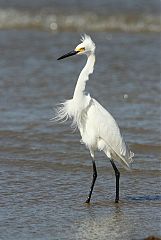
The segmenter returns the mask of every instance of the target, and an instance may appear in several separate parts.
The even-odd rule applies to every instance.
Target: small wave
[[[141,152],[147,152],[147,153],[151,152],[160,153],[161,151],[161,146],[160,145],[146,144],[133,144],[133,147],[134,151]]]
[[[131,201],[131,200],[134,201],[160,201],[161,199],[161,195],[156,195],[158,194],[154,195],[144,195],[132,196],[128,196],[127,199]]]
[[[160,16],[156,15],[138,15],[135,14],[131,15],[113,15],[109,16],[105,15],[100,16],[99,14],[91,12],[86,12],[82,15],[76,14],[75,15],[69,14],[63,14],[59,13],[53,14],[41,11],[38,13],[13,9],[0,9],[0,29],[26,28],[30,28],[46,30],[55,31],[99,31],[113,31],[136,32],[161,32]]]

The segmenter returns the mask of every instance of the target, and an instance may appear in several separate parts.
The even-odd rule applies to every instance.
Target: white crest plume
[[[82,34],[84,35],[81,35],[81,39],[80,39],[82,43],[86,46],[88,47],[86,48],[90,48],[94,53],[95,48],[95,44],[92,40],[90,36],[86,34]]]

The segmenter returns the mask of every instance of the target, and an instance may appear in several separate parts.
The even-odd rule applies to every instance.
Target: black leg
[[[110,161],[115,172],[116,180],[116,194],[115,203],[118,203],[119,199],[119,183],[120,173],[115,164],[113,160],[110,159]]]
[[[97,173],[95,161],[94,160],[92,161],[93,165],[93,178],[90,190],[89,194],[87,198],[86,203],[89,203],[90,201],[94,186],[97,176]]]

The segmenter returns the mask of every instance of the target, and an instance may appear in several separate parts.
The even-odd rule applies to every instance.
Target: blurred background
[[[0,0],[0,28],[2,29],[23,28],[56,31],[75,31],[79,32],[83,31],[109,31],[142,32],[160,32],[160,1],[158,0],[120,0],[96,0],[92,2],[83,0],[82,1],[74,0],[63,1],[55,0],[34,0],[36,1],[28,0],[29,1],[21,0]]]
[[[133,239],[140,240],[150,235],[161,236],[161,230],[160,203],[161,199],[160,188],[161,179],[160,112],[160,34],[161,30],[160,15],[160,0],[96,0],[90,1],[66,0],[0,0],[0,156],[0,239],[16,240],[39,239],[61,239],[79,240],[93,239],[108,240]],[[80,137],[78,132],[73,133],[68,122],[62,125],[51,122],[56,104],[72,97],[74,87],[80,72],[86,61],[84,57],[73,57],[60,62],[56,60],[61,55],[75,48],[80,42],[80,35],[84,33],[90,34],[96,45],[96,63],[94,72],[87,85],[87,89],[103,106],[109,110],[116,119],[128,144],[135,155],[135,160],[132,166],[132,171],[128,172],[118,166],[121,172],[120,202],[117,206],[114,202],[115,194],[115,179],[113,170],[109,162],[102,153],[96,154],[96,162],[98,169],[98,177],[90,206],[83,205],[91,183],[92,173],[91,158],[87,149],[79,143]]]

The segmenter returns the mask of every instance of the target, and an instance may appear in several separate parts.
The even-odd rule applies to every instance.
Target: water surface
[[[12,240],[43,239],[81,239],[98,239],[105,240],[130,239],[139,240],[151,235],[161,235],[161,202],[160,185],[161,181],[160,140],[160,55],[159,47],[160,37],[156,31],[142,32],[119,31],[89,32],[96,44],[96,64],[94,72],[87,85],[87,90],[112,113],[116,119],[129,146],[135,153],[135,160],[132,166],[132,171],[127,171],[118,166],[121,172],[120,193],[120,204],[114,204],[115,192],[115,179],[113,170],[108,159],[101,153],[96,153],[96,162],[98,170],[98,177],[90,206],[84,204],[90,186],[92,175],[91,159],[88,150],[79,142],[80,137],[78,132],[73,133],[68,122],[62,125],[53,123],[49,120],[53,115],[53,109],[56,103],[72,97],[74,87],[80,71],[85,63],[85,57],[75,57],[59,62],[55,59],[63,54],[71,50],[79,43],[80,35],[75,32],[45,31],[38,29],[19,29],[15,28],[0,31],[0,49],[1,53],[0,66],[0,163],[0,238]],[[17,8],[19,12],[22,8]]]

